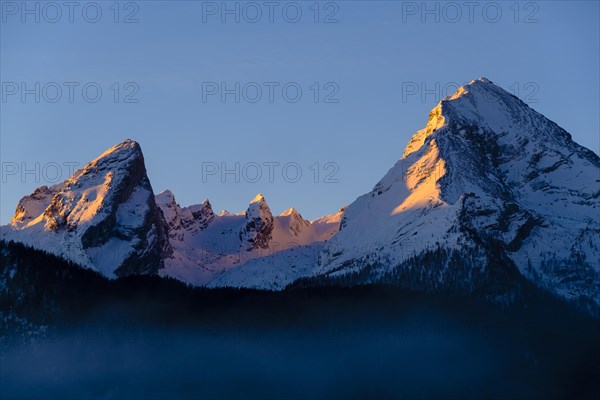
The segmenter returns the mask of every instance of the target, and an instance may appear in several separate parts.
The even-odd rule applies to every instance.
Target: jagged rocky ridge
[[[166,218],[169,228],[170,243],[175,251],[165,259],[165,268],[158,273],[164,276],[169,276],[196,285],[247,287],[267,289],[281,289],[300,277],[312,274],[318,262],[318,255],[324,242],[332,237],[339,228],[342,211],[310,222],[306,220],[293,207],[277,216],[273,215],[263,195],[259,194],[250,203],[246,211],[234,215],[226,211],[216,215],[207,199],[200,205],[185,207],[179,206],[170,190],[156,195],[157,202]]]
[[[331,237],[339,229],[340,213],[320,218],[312,223],[306,220],[294,209],[290,209],[278,216],[273,216],[265,198],[260,194],[250,202],[247,211],[234,215],[224,210],[219,216],[215,214],[209,201],[186,207],[179,207],[172,192],[167,190],[155,196],[146,173],[143,156],[139,145],[135,141],[127,140],[107,150],[76,172],[66,182],[50,187],[43,186],[21,199],[10,225],[1,227],[1,238],[7,241],[14,240],[48,252],[80,265],[97,271],[110,278],[135,274],[156,274],[173,277],[195,285],[205,285],[219,277],[222,285],[254,287],[271,289],[284,287],[299,277],[313,272],[323,242]],[[244,266],[244,274],[227,275],[229,271]]]
[[[353,284],[384,282],[425,291],[482,292],[496,298],[512,298],[524,280],[567,300],[578,302],[597,312],[600,301],[600,161],[597,155],[574,142],[566,131],[483,77],[463,87],[433,108],[426,127],[413,136],[399,161],[371,191],[337,213],[308,222],[294,208],[274,217],[263,195],[258,195],[244,212],[215,214],[209,201],[186,207],[179,206],[170,190],[153,196],[137,143],[128,140],[105,152],[62,184],[40,188],[20,201],[11,224],[2,228],[2,239],[19,241],[60,256],[109,276],[147,273],[173,277],[194,285],[250,287],[278,290],[302,277]]]

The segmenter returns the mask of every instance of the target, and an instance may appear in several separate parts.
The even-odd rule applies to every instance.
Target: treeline
[[[352,320],[359,312],[385,314],[392,318],[403,310],[418,304],[471,318],[495,321],[509,314],[514,318],[534,319],[562,315],[566,318],[588,319],[570,306],[502,271],[492,272],[489,264],[480,271],[470,266],[474,258],[479,259],[481,253],[449,252],[440,249],[410,258],[397,268],[387,270],[385,260],[379,260],[352,274],[317,277],[298,281],[281,292],[229,288],[211,289],[189,286],[177,280],[155,276],[134,276],[112,280],[47,253],[17,243],[0,241],[0,305],[5,331],[17,330],[19,326],[11,326],[10,321],[24,321],[37,325],[50,325],[74,323],[95,316],[100,323],[131,321],[138,323],[167,326],[174,324],[219,324],[239,327],[273,325],[304,324],[308,321],[345,317]],[[465,286],[461,279],[476,281],[476,287]],[[519,283],[510,285],[507,280]]]

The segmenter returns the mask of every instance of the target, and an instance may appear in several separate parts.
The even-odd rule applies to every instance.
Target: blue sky
[[[36,2],[27,3],[34,14],[23,14],[21,2],[2,2],[0,41],[2,96],[0,120],[2,187],[0,194],[0,222],[8,223],[19,198],[39,186],[67,178],[71,163],[83,164],[126,137],[139,141],[144,151],[147,169],[155,192],[171,189],[182,206],[209,198],[216,210],[242,211],[257,192],[263,192],[275,214],[294,206],[309,220],[335,211],[371,189],[400,156],[411,135],[425,125],[430,108],[459,84],[484,76],[525,99],[530,105],[570,132],[578,143],[600,153],[599,98],[599,2],[479,2],[469,11],[462,3],[369,1],[321,2],[316,9],[314,2],[278,2],[271,17],[263,3],[227,2],[232,14],[223,13],[222,2],[166,1],[120,2],[117,13],[113,2],[81,2],[71,12],[59,3],[58,10],[39,2],[39,22],[35,22]],[[233,94],[209,94],[209,90],[233,89],[239,84],[239,103]],[[22,85],[34,92],[22,97]],[[97,87],[103,96],[93,103]],[[223,169],[240,171],[222,176]],[[303,95],[293,102],[298,87]],[[69,99],[69,84],[74,98]]]

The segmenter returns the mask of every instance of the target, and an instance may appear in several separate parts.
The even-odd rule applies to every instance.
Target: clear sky
[[[138,141],[144,151],[148,173],[156,193],[170,188],[183,207],[209,198],[216,210],[242,211],[256,194],[262,191],[275,214],[294,206],[309,220],[335,211],[371,189],[395,162],[413,133],[424,126],[431,108],[460,84],[484,76],[527,101],[530,105],[570,132],[578,143],[600,153],[599,98],[599,2],[479,2],[471,3],[367,1],[303,2],[228,2],[226,10],[222,2],[176,1],[101,2],[78,2],[70,9],[62,3],[28,2],[25,11],[21,2],[1,2],[1,67],[2,95],[0,122],[2,181],[0,197],[0,222],[8,223],[19,199],[39,186],[67,178],[71,163],[83,164],[126,137]],[[96,99],[96,89],[102,90],[102,98]],[[303,94],[294,102],[298,88]]]

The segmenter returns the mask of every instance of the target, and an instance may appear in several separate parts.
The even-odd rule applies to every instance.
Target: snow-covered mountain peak
[[[477,79],[471,81],[470,83],[473,83],[478,81],[482,83],[493,83],[490,80],[485,77],[482,76]]]
[[[311,223],[303,218],[299,212],[295,208],[290,208],[282,213],[276,218],[280,223],[280,224],[284,225],[293,240],[301,239],[305,236],[315,236],[311,230]],[[307,242],[313,241],[315,239],[308,239]]]
[[[266,201],[262,193],[258,193],[250,202],[250,204],[257,203],[266,202]]]
[[[380,265],[383,269],[375,274],[393,274],[418,281],[410,283],[422,287],[468,285],[470,290],[481,284],[462,275],[480,274],[478,279],[497,279],[497,275],[480,275],[497,267],[501,258],[507,274],[512,267],[539,285],[570,300],[581,299],[600,306],[600,247],[597,240],[600,235],[600,158],[591,151],[575,143],[567,132],[514,96],[486,79],[478,79],[462,87],[453,95],[441,101],[431,112],[426,126],[412,137],[401,158],[369,193],[358,198],[345,213],[340,232],[325,246],[319,271],[323,273],[351,272],[366,266]],[[415,257],[429,257],[436,251],[437,260],[421,276],[403,268],[412,268]]]
[[[168,226],[170,231],[175,227],[179,228],[181,225],[181,209],[177,203],[174,194],[169,190],[165,190],[154,197],[157,205],[161,210]]]
[[[184,210],[185,213],[189,213],[199,229],[203,229],[214,219],[215,215],[210,202],[206,199],[200,204],[187,207]]]
[[[508,282],[525,278],[559,296],[598,308],[600,304],[600,244],[600,157],[574,142],[568,133],[517,98],[482,77],[465,85],[433,107],[425,127],[414,134],[400,159],[370,191],[337,213],[308,222],[293,207],[274,217],[262,193],[253,198],[245,211],[235,214],[224,211],[216,215],[209,201],[181,208],[171,190],[153,196],[139,145],[130,139],[112,147],[57,186],[41,187],[20,201],[10,226],[1,227],[2,239],[22,242],[61,256],[109,276],[158,272],[193,284],[226,285],[280,289],[301,276],[325,274],[335,276],[360,271],[357,278],[367,282],[398,283],[408,287],[427,290],[481,291],[500,296],[511,296]]]
[[[212,222],[215,217],[212,207],[208,199],[206,199],[201,203],[182,208],[176,201],[172,191],[166,190],[156,196],[156,202],[162,211],[169,228],[169,237],[174,238],[182,239],[185,231],[196,232],[204,229]]]
[[[240,232],[240,237],[245,244],[248,250],[259,248],[267,249],[272,236],[274,218],[264,196],[260,192],[250,203],[245,214],[246,223],[242,228]]]
[[[102,153],[95,159],[90,162],[90,164],[95,163],[102,159],[116,158],[117,159],[126,159],[130,157],[135,157],[142,156],[142,153],[140,145],[137,142],[130,139],[127,139],[122,142],[116,145],[109,148]]]
[[[51,230],[57,230],[65,227],[70,230],[76,229],[81,233],[89,226],[95,224],[113,212],[116,204],[125,199],[119,196],[131,196],[135,192],[141,202],[148,198],[152,190],[146,173],[143,155],[140,147],[137,142],[128,139],[123,142],[110,148],[75,172],[65,183],[60,192],[53,197],[49,206],[44,213],[45,228]]]
[[[426,126],[414,134],[405,149],[402,158],[404,159],[422,148],[425,143],[439,144],[440,141],[458,141],[463,139],[455,138],[447,138],[448,135],[463,137],[467,135],[477,138],[483,146],[491,140],[499,145],[516,146],[520,143],[537,141],[542,147],[553,147],[559,149],[572,147],[571,135],[537,112],[511,93],[506,91],[485,78],[479,78],[461,87],[453,94],[445,98],[431,110]],[[590,151],[577,146],[580,151]]]
[[[171,191],[167,189],[163,191],[155,196],[156,202],[158,205],[169,204],[175,204],[175,197],[172,191]]]
[[[138,143],[129,139],[110,148],[78,170],[65,182],[48,188],[42,187],[20,201],[11,226],[2,230],[2,238],[13,239],[64,257],[81,265],[98,270],[107,276],[124,275],[135,273],[154,273],[163,265],[162,256],[170,252],[164,219],[156,205],[151,186],[147,176],[142,152]]]
[[[252,218],[260,216],[268,217],[270,214],[271,218],[273,216],[265,198],[260,192],[258,195],[253,198],[248,207],[245,213],[247,217]]]
[[[452,95],[445,98],[440,102],[443,116],[447,119],[457,124],[464,123],[478,124],[481,128],[486,128],[496,133],[501,134],[513,129],[517,129],[524,124],[530,125],[535,124],[541,115],[533,110],[525,103],[511,93],[494,84],[485,78],[481,78],[461,87]]]
[[[279,216],[283,217],[293,215],[299,215],[298,211],[294,208],[292,207],[282,212]]]

